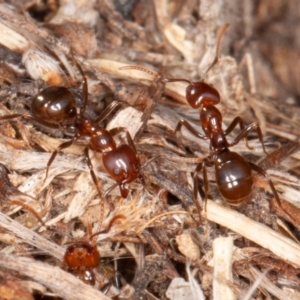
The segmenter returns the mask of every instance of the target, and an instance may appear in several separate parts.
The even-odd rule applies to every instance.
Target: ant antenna
[[[28,211],[32,213],[35,217],[42,225],[43,226],[46,228],[48,228],[48,227],[37,212],[32,208],[28,205],[24,203],[17,200],[13,200],[9,202],[11,203],[9,204],[19,206]]]
[[[80,116],[81,114],[82,116],[86,109],[88,98],[88,91],[87,82],[87,78],[81,66],[75,58],[72,51],[72,53],[71,54],[73,62],[74,62],[76,66],[79,71],[79,72],[82,77],[81,83],[82,85],[82,96],[83,100],[81,104],[80,111]]]
[[[64,232],[62,232],[50,227],[47,225],[45,223],[42,219],[41,217],[33,208],[26,204],[17,200],[13,200],[9,202],[11,203],[9,204],[19,206],[28,211],[33,215],[34,215],[39,222],[47,229],[51,231],[60,235],[64,235],[72,239],[72,237]]]
[[[148,69],[144,68],[140,66],[132,65],[128,66],[124,66],[119,68],[121,70],[127,70],[132,69],[144,72],[145,73],[147,73],[151,75],[156,78],[161,78],[162,76],[157,73],[154,72]]]
[[[132,66],[127,66],[121,67],[118,69],[123,70],[127,70],[132,69],[144,72],[149,74],[153,76],[158,79],[161,79],[164,83],[171,82],[186,82],[190,85],[194,84],[190,81],[186,79],[180,78],[167,78],[152,71],[145,68],[138,66],[134,65]],[[221,41],[222,38],[224,33],[229,26],[228,22],[224,25],[223,25],[219,32],[217,37],[216,48],[216,53],[215,57],[213,61],[206,71],[204,73],[201,79],[203,82],[207,74],[210,70],[218,61],[220,49]]]
[[[187,82],[188,84],[192,84],[192,82],[186,79],[176,78],[167,78],[162,75],[161,75],[143,67],[134,65],[129,65],[131,66],[126,66],[118,68],[121,70],[128,70],[132,69],[137,70],[142,72],[147,73],[151,75],[157,79],[159,79],[163,82],[165,83],[168,82],[179,82],[177,81]]]
[[[115,222],[117,222],[115,221],[121,219],[125,219],[127,218],[123,215],[119,214],[120,215],[115,215],[110,221],[106,229],[99,231],[95,233],[90,236],[89,240],[92,240],[92,238],[102,233],[107,233]]]
[[[213,61],[206,71],[204,73],[201,79],[201,81],[205,81],[204,80],[207,74],[214,65],[217,64],[219,58],[219,54],[220,50],[221,40],[225,31],[226,31],[229,26],[229,24],[227,23],[224,25],[223,25],[219,32],[217,37],[216,48],[216,53]]]

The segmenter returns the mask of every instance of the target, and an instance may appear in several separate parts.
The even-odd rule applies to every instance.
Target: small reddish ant
[[[121,215],[117,215],[111,219],[107,229],[92,234],[89,231],[89,241],[77,241],[68,246],[65,252],[62,268],[68,272],[72,274],[86,283],[90,285],[95,285],[95,275],[93,269],[97,267],[100,263],[101,257],[96,245],[96,241],[93,240],[94,237],[102,233],[108,232],[115,221],[125,217]],[[89,227],[87,228],[91,231]]]
[[[208,191],[207,166],[215,166],[215,176],[218,188],[223,198],[229,205],[236,206],[242,204],[245,200],[249,199],[252,193],[253,183],[252,170],[257,172],[267,179],[277,204],[283,209],[280,203],[279,197],[273,184],[268,174],[261,168],[255,164],[247,161],[237,153],[229,150],[229,148],[237,144],[243,139],[245,139],[246,146],[250,149],[247,142],[247,137],[250,131],[256,130],[264,152],[268,155],[264,145],[262,132],[259,126],[256,122],[252,123],[246,127],[241,117],[236,117],[224,131],[222,128],[222,113],[215,107],[220,101],[220,96],[218,91],[212,86],[204,82],[207,73],[218,61],[220,42],[223,34],[230,24],[225,24],[220,31],[217,38],[216,51],[215,58],[202,77],[200,81],[196,82],[192,82],[186,79],[176,78],[166,78],[147,69],[137,66],[128,66],[120,68],[122,69],[134,69],[148,73],[160,79],[165,83],[172,82],[187,82],[186,94],[186,98],[191,107],[196,109],[200,109],[200,121],[204,134],[199,133],[191,124],[184,120],[180,120],[175,129],[175,135],[183,126],[193,135],[201,139],[210,141],[210,154],[198,164],[193,174],[194,187],[193,196],[200,218],[202,209],[198,200],[198,175],[202,169],[203,174],[204,190],[205,196],[204,203],[207,203]],[[240,127],[241,131],[231,143],[227,141],[226,136],[233,131],[238,124]]]
[[[75,61],[82,77],[82,103],[78,114],[77,111],[75,97],[68,87],[60,86],[51,86],[44,89],[37,94],[33,99],[31,105],[31,113],[17,114],[13,114],[0,117],[0,121],[13,119],[21,117],[27,119],[35,121],[43,125],[56,129],[68,130],[74,132],[72,139],[59,145],[52,154],[47,164],[46,173],[44,183],[47,177],[49,169],[58,152],[71,146],[79,137],[90,137],[90,141],[84,150],[84,155],[88,165],[93,181],[96,186],[100,198],[119,185],[121,196],[125,199],[129,191],[125,185],[139,178],[144,185],[144,181],[140,172],[141,166],[133,141],[128,131],[122,127],[115,128],[109,131],[97,124],[102,121],[120,104],[114,101],[93,121],[84,116],[88,99],[88,94],[87,79],[80,65]],[[100,187],[89,156],[89,149],[102,153],[102,158],[103,164],[107,172],[116,182],[111,188],[102,195]],[[117,146],[113,137],[121,132],[125,132],[128,143]]]
[[[126,218],[122,215],[115,215],[110,221],[106,229],[97,232],[93,234],[91,232],[91,227],[89,224],[88,229],[89,239],[76,241],[70,244],[67,248],[65,252],[62,265],[62,269],[72,274],[87,284],[91,285],[95,285],[96,282],[94,270],[100,263],[101,257],[99,251],[97,250],[97,246],[96,242],[93,238],[100,234],[108,232],[112,226],[117,220]],[[60,234],[65,234],[54,229],[46,225],[40,216],[33,208],[28,205],[16,200],[12,200],[9,204],[20,206],[33,214],[36,218],[44,227],[53,232]],[[99,223],[102,224],[102,218]]]

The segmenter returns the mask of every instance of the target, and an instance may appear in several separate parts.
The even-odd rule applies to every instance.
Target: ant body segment
[[[31,105],[31,113],[19,114],[13,114],[0,117],[0,121],[23,117],[54,129],[68,130],[74,133],[72,138],[58,146],[51,156],[47,164],[46,173],[44,183],[48,175],[49,169],[58,152],[71,146],[75,141],[81,137],[90,137],[89,143],[84,150],[84,155],[92,177],[93,181],[96,186],[99,196],[103,196],[90,159],[89,154],[90,149],[102,153],[102,158],[103,164],[107,172],[116,183],[104,193],[106,194],[118,185],[122,197],[126,198],[129,191],[125,185],[139,178],[144,185],[144,180],[140,173],[141,165],[132,139],[128,131],[122,127],[115,128],[109,131],[105,129],[98,124],[106,118],[120,104],[115,101],[110,104],[94,121],[84,116],[88,99],[88,94],[87,79],[80,65],[75,61],[82,77],[82,103],[78,114],[77,111],[75,97],[68,87],[60,86],[51,86],[44,89],[37,94],[33,99]],[[124,144],[117,146],[114,140],[114,136],[122,132],[125,132],[128,144]]]
[[[237,144],[244,138],[247,148],[252,149],[248,145],[247,136],[251,130],[256,130],[258,135],[259,140],[263,148],[264,153],[268,155],[264,145],[262,132],[258,124],[255,122],[245,127],[244,123],[241,117],[236,117],[224,131],[222,128],[222,113],[215,107],[220,101],[220,96],[218,91],[211,85],[204,81],[206,74],[218,61],[221,37],[230,24],[225,24],[220,31],[217,38],[216,53],[214,60],[202,77],[200,81],[196,82],[192,82],[186,79],[176,78],[166,78],[147,69],[137,66],[128,66],[120,68],[122,69],[134,69],[148,73],[160,79],[165,83],[172,82],[186,82],[188,85],[186,89],[186,97],[187,101],[192,108],[200,109],[200,121],[204,134],[199,133],[192,125],[185,120],[180,120],[175,129],[175,134],[184,127],[192,134],[201,139],[210,141],[210,154],[200,162],[194,171],[193,176],[194,185],[193,192],[194,199],[201,221],[201,206],[198,200],[198,175],[202,170],[205,199],[203,203],[207,204],[208,192],[208,180],[206,166],[213,166],[215,170],[215,176],[217,185],[222,197],[229,205],[238,206],[251,197],[253,186],[252,170],[258,173],[266,178],[273,193],[275,200],[281,209],[284,210],[280,203],[279,197],[273,184],[267,172],[255,164],[247,161],[237,153],[229,150],[229,148]],[[232,132],[238,124],[241,131],[231,143],[227,141],[227,135]]]

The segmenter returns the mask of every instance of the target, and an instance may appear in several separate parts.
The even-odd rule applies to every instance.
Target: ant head
[[[225,24],[221,29],[218,34],[216,48],[216,54],[214,60],[204,73],[200,81],[198,82],[194,82],[189,84],[186,90],[186,97],[188,102],[193,108],[197,108],[210,106],[214,106],[220,102],[220,96],[218,91],[212,86],[204,82],[204,80],[207,74],[211,69],[211,68],[217,64],[218,60],[220,47],[221,39],[229,24]]]
[[[76,242],[70,245],[69,245],[65,253],[64,258],[64,264],[71,268],[85,267],[88,268],[95,268],[100,262],[100,255],[96,247],[87,242]]]
[[[197,108],[211,106],[218,104],[220,101],[220,97],[219,93],[215,88],[208,84],[202,81],[198,81],[200,82],[193,82],[188,85],[186,89],[186,98],[191,107],[196,109]]]
[[[204,80],[207,74],[211,69],[213,67],[217,64],[218,60],[221,40],[223,35],[227,28],[228,28],[229,24],[225,24],[218,33],[216,47],[216,52],[215,57],[213,61],[204,73],[200,81],[196,82],[190,82],[189,80],[180,78],[166,78],[142,67],[136,66],[128,66],[120,68],[124,70],[129,69],[135,69],[140,71],[145,72],[154,76],[157,78],[161,79],[161,81],[165,83],[170,82],[187,82],[188,84],[186,91],[186,98],[191,107],[195,109],[210,106],[214,106],[220,102],[220,97],[219,93],[215,88],[208,84],[204,82]]]

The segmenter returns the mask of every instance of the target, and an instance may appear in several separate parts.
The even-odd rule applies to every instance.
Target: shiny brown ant
[[[75,61],[82,77],[82,103],[78,114],[77,111],[75,97],[68,87],[60,86],[51,86],[44,89],[37,94],[33,99],[31,105],[31,113],[19,114],[13,114],[0,117],[0,121],[13,119],[20,117],[34,121],[51,128],[72,131],[74,134],[72,139],[59,145],[52,154],[47,164],[46,173],[44,183],[48,175],[49,169],[58,152],[71,146],[75,141],[81,137],[89,137],[90,141],[84,150],[84,155],[89,168],[94,183],[100,197],[105,195],[117,186],[119,187],[122,198],[126,198],[129,191],[125,185],[139,178],[144,185],[144,181],[140,172],[141,166],[133,141],[128,131],[122,127],[115,128],[109,131],[105,129],[98,124],[106,118],[120,104],[115,101],[110,104],[94,121],[84,116],[88,99],[88,94],[87,79],[80,65]],[[107,172],[116,183],[107,191],[103,195],[102,193],[89,156],[89,149],[102,153],[102,158],[103,164]],[[114,136],[122,132],[125,132],[128,144],[122,144],[117,146],[114,140]]]
[[[87,284],[91,285],[95,285],[96,281],[95,274],[93,270],[100,265],[101,257],[99,252],[97,248],[97,244],[94,238],[100,234],[107,233],[115,222],[121,219],[126,218],[122,215],[115,215],[110,221],[106,229],[97,232],[93,234],[91,232],[91,228],[89,225],[88,228],[89,240],[80,240],[73,242],[68,246],[66,250],[63,258],[62,269],[72,274]],[[16,200],[12,200],[9,204],[20,206],[34,215],[39,222],[46,228],[51,231],[55,233],[67,235],[64,233],[60,232],[55,229],[48,226],[44,222],[41,217],[33,208],[26,204]],[[99,223],[102,224],[102,218]]]
[[[194,199],[200,218],[202,209],[198,200],[198,175],[202,169],[203,177],[204,192],[205,194],[204,203],[207,203],[208,193],[208,189],[207,166],[214,166],[216,182],[219,190],[223,198],[229,205],[236,206],[240,205],[251,196],[253,187],[253,181],[252,170],[262,175],[267,179],[276,201],[279,206],[283,210],[276,190],[268,174],[261,168],[255,164],[247,161],[237,153],[229,150],[229,148],[237,144],[244,138],[247,147],[251,149],[248,145],[247,141],[247,137],[250,131],[256,130],[264,152],[268,155],[264,145],[262,132],[259,126],[256,122],[252,123],[246,127],[241,117],[236,117],[224,131],[222,128],[222,113],[215,107],[220,101],[220,96],[218,91],[212,86],[204,82],[207,72],[218,62],[218,58],[221,38],[229,24],[225,24],[220,31],[217,38],[216,53],[215,58],[204,74],[201,80],[197,82],[192,82],[188,80],[179,78],[166,78],[142,67],[136,66],[128,66],[120,68],[122,69],[134,69],[146,72],[160,79],[165,83],[172,82],[187,82],[186,94],[186,98],[191,107],[196,109],[200,109],[200,121],[204,134],[199,133],[194,127],[185,120],[180,120],[175,129],[175,135],[183,126],[193,135],[201,139],[210,141],[210,154],[198,164],[193,174],[194,188],[193,193]],[[231,143],[227,141],[226,136],[233,131],[238,124],[240,127],[241,131]]]

